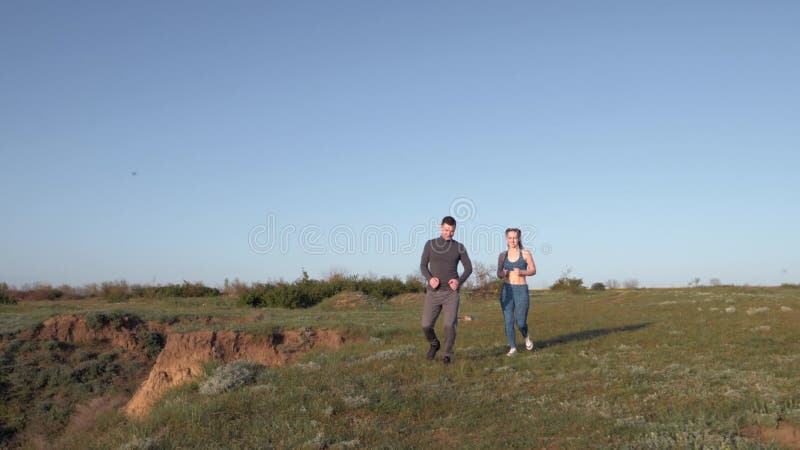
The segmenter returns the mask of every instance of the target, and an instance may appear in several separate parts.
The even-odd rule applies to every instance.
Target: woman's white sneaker
[[[531,340],[530,336],[527,336],[525,339],[525,343],[527,351],[528,350],[533,350],[534,345],[532,340]]]
[[[512,348],[508,351],[507,356],[513,356],[517,353],[517,349],[516,348]]]

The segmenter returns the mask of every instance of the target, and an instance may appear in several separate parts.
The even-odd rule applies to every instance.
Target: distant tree
[[[639,287],[639,283],[638,279],[634,278],[630,278],[623,281],[623,287],[626,289],[636,289]]]
[[[9,286],[5,283],[0,283],[0,304],[15,304],[17,303],[16,299],[11,296],[10,290]]]
[[[620,283],[615,279],[608,279],[605,284],[608,289],[617,289],[620,287]]]
[[[596,282],[592,284],[590,289],[594,291],[602,291],[606,290],[606,286],[601,282]]]
[[[573,293],[578,293],[582,292],[586,289],[583,285],[583,280],[579,278],[571,278],[561,277],[554,282],[550,287],[551,290],[567,290]]]
[[[721,284],[721,282],[719,278],[711,278],[709,281],[709,285],[712,286],[720,286]]]
[[[501,283],[496,276],[495,270],[489,265],[479,262],[473,263],[473,273],[468,282],[466,287],[468,288],[477,294],[484,295],[492,295],[497,293]]]
[[[700,284],[701,279],[699,277],[695,277],[691,279],[688,284],[691,287],[698,287]]]
[[[583,280],[579,278],[570,277],[572,270],[571,268],[567,268],[562,274],[560,278],[555,281],[550,287],[551,290],[567,290],[573,293],[579,293],[584,292],[586,288],[583,284]]]

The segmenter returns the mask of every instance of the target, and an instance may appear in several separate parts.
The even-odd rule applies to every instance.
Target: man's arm
[[[459,250],[460,256],[460,260],[464,268],[463,272],[459,278],[458,281],[459,286],[462,286],[471,274],[473,269],[471,262],[465,247],[461,245]]]
[[[430,241],[425,244],[421,259],[420,268],[421,273],[424,278],[429,282],[433,276],[429,269],[430,254],[431,250]]]

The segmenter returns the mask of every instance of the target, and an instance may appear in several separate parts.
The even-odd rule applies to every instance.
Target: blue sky
[[[452,211],[460,220],[455,238],[467,244],[474,261],[492,264],[505,243],[499,229],[515,225],[529,231],[522,239],[533,251],[540,272],[529,284],[546,287],[567,268],[588,282],[637,278],[643,286],[684,286],[692,277],[739,284],[800,282],[800,241],[797,237],[800,147],[800,3],[793,1],[749,2],[394,2],[4,2],[0,3],[0,207],[0,279],[14,285],[36,282],[79,284],[119,279],[148,283],[199,281],[218,286],[226,278],[253,281],[298,277],[303,267],[315,278],[333,270],[402,277],[416,272],[424,239],[437,236],[437,222]]]

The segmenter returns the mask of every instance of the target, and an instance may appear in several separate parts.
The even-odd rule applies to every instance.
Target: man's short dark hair
[[[442,220],[441,226],[446,224],[455,227],[456,225],[456,220],[451,216],[445,216]]]

